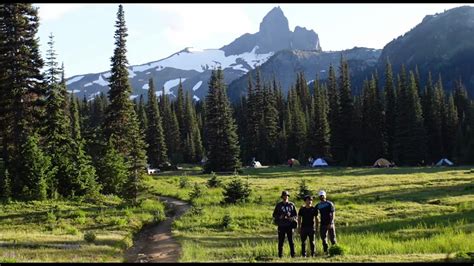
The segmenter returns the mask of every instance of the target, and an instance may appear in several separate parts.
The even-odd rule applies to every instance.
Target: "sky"
[[[165,58],[187,47],[193,47],[199,49],[217,49],[228,44],[243,34],[258,32],[260,23],[265,15],[274,7],[279,6],[288,20],[291,32],[297,26],[313,30],[317,33],[323,51],[336,51],[350,49],[356,46],[381,49],[389,42],[413,28],[427,15],[432,15],[459,6],[474,4],[310,4],[183,4],[123,4],[128,31],[127,44],[127,58],[130,65],[139,65]],[[39,8],[40,24],[38,34],[42,56],[46,58],[47,43],[51,32],[54,36],[54,45],[59,63],[64,62],[66,78],[77,75],[110,71],[110,59],[113,55],[115,24],[118,4],[109,4],[32,4]]]

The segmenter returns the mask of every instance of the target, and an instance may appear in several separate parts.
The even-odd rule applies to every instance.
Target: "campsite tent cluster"
[[[374,162],[373,167],[376,168],[382,168],[393,167],[396,165],[392,162],[391,162],[384,158],[380,158]],[[327,167],[329,166],[326,160],[322,158],[318,158],[315,160],[310,160],[310,163],[311,167]],[[455,164],[446,158],[442,158],[436,165],[437,166],[452,166]],[[269,166],[262,166],[262,165],[259,161],[253,160],[251,163],[251,167],[256,168],[266,168]],[[287,163],[290,167],[293,166],[298,166],[300,165],[299,161],[293,158],[290,158]]]

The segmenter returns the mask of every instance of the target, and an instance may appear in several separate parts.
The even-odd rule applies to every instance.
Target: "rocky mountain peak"
[[[311,50],[321,51],[318,35],[312,30],[307,30],[306,28],[297,26],[293,33],[289,28],[289,24],[288,20],[284,14],[282,9],[278,6],[269,11],[264,17],[261,22],[259,32],[252,34],[247,33],[241,36],[229,44],[224,46],[220,49],[225,52],[225,56],[232,55],[236,55],[252,51],[254,47],[258,46],[257,53],[260,54],[265,54],[282,50],[290,49]]]
[[[288,21],[280,7],[275,7],[269,12],[268,12],[266,16],[265,16],[260,24],[260,27],[259,32],[262,33],[277,33],[286,34],[290,31],[289,29],[289,25]]]

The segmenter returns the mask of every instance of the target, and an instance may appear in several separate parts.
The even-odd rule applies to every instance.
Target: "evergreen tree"
[[[28,136],[24,135],[20,137],[24,142],[20,154],[21,169],[20,171],[26,182],[21,192],[21,196],[27,199],[36,200],[43,200],[47,198],[48,181],[55,175],[55,168],[52,167],[50,157],[43,152],[39,146],[39,137],[35,134]]]
[[[164,136],[162,124],[162,120],[159,112],[157,100],[154,87],[153,81],[150,77],[149,83],[148,96],[148,102],[146,107],[147,111],[148,126],[147,133],[147,140],[148,148],[147,152],[149,163],[152,168],[158,167],[164,163],[168,161],[167,152]]]
[[[461,78],[455,82],[454,95],[454,103],[458,112],[458,121],[459,127],[456,140],[456,156],[460,159],[459,163],[467,163],[472,160],[468,155],[470,151],[469,145],[465,145],[470,143],[470,138],[473,127],[474,121],[474,116],[471,108],[474,104],[469,98],[468,94],[466,89],[462,83]]]
[[[265,156],[265,152],[266,148],[263,142],[265,132],[264,109],[265,96],[264,93],[264,82],[261,77],[261,73],[259,68],[257,68],[256,73],[255,92],[253,100],[253,105],[254,105],[252,118],[255,119],[253,123],[256,128],[255,131],[256,135],[251,135],[254,139],[255,146],[256,150],[256,157],[260,160],[266,160]]]
[[[388,59],[386,63],[385,78],[385,84],[384,88],[385,96],[385,121],[387,148],[387,159],[391,161],[393,160],[394,150],[395,135],[396,125],[396,96],[394,88],[392,67]]]
[[[45,74],[48,97],[46,101],[46,113],[48,114],[45,118],[44,138],[46,143],[46,151],[51,157],[51,162],[57,169],[53,178],[49,180],[48,188],[50,197],[56,197],[57,191],[63,196],[70,196],[74,189],[73,185],[74,181],[71,177],[72,173],[73,155],[72,144],[71,125],[67,110],[67,104],[65,96],[67,92],[65,82],[59,83],[60,70],[57,66],[56,55],[53,45],[54,45],[53,35],[51,34],[48,44],[49,48],[47,52],[47,59],[46,63],[47,69]]]
[[[141,94],[139,100],[137,111],[139,123],[140,123],[140,130],[142,133],[142,135],[144,135],[146,131],[147,127],[147,122],[148,124],[146,113],[146,108],[145,106],[143,94]]]
[[[240,170],[241,164],[239,157],[240,151],[236,129],[235,121],[232,115],[232,111],[227,96],[222,69],[218,68],[217,70],[213,70],[209,84],[209,91],[206,97],[205,120],[205,132],[207,144],[207,154],[208,160],[205,166],[205,172],[231,171]]]
[[[123,156],[117,152],[117,151],[114,147],[114,136],[112,135],[108,142],[106,147],[105,154],[100,160],[100,167],[98,167],[98,174],[100,177],[100,182],[102,186],[102,193],[107,194],[115,194],[119,195],[123,190],[125,183],[127,182],[129,173],[128,172],[129,167],[126,163]]]
[[[360,97],[356,97],[354,100],[354,110],[352,122],[352,133],[354,137],[348,152],[346,164],[349,165],[357,165],[359,166],[364,165],[364,154],[363,149],[364,145],[362,137],[364,133],[363,126],[363,99]]]
[[[396,131],[397,145],[397,159],[401,164],[414,165],[420,164],[424,161],[425,155],[425,140],[426,140],[422,117],[422,111],[415,80],[414,73],[410,71],[410,82],[407,86],[406,79],[406,74],[404,66],[402,64],[402,71],[400,81],[399,83],[400,91],[397,103],[397,110],[398,114],[397,119],[397,127]]]
[[[360,137],[364,140],[362,141],[363,147],[363,164],[370,164],[379,158],[386,154],[386,149],[385,134],[384,130],[385,126],[385,119],[384,108],[375,77],[373,74],[369,83],[366,79],[364,85],[362,103],[362,131]]]
[[[186,138],[187,133],[186,135],[185,116],[185,104],[184,93],[181,81],[181,79],[180,79],[177,92],[177,96],[175,108],[177,120],[179,125],[180,135],[181,142],[184,142]]]
[[[247,94],[245,122],[246,126],[245,151],[246,151],[245,161],[250,161],[253,157],[257,157],[259,136],[259,118],[257,112],[257,96],[252,82],[251,75],[249,75],[248,78]],[[258,69],[256,71],[257,79],[258,81],[260,75]]]
[[[428,72],[428,78],[426,88],[423,99],[423,108],[424,122],[425,128],[427,135],[427,147],[430,147],[427,151],[427,164],[436,163],[442,155],[443,144],[442,131],[442,110],[444,101],[443,96],[438,87],[434,88],[432,82],[431,72]]]
[[[311,143],[311,150],[314,152],[311,154],[316,156],[316,158],[320,157],[324,157],[326,158],[330,156],[330,130],[328,120],[327,118],[328,112],[327,94],[326,89],[322,88],[319,83],[317,78],[314,83],[314,93],[312,113],[312,117],[310,125],[311,130],[309,132],[308,139]]]
[[[71,129],[71,135],[72,139],[76,142],[81,140],[82,139],[80,123],[80,119],[79,112],[78,103],[74,96],[74,94],[71,94],[70,103],[70,107],[69,114],[70,112]]]
[[[186,162],[194,163],[199,161],[201,158],[203,153],[202,142],[200,136],[200,132],[197,124],[197,120],[191,96],[187,91],[185,97],[185,103],[184,101],[185,107],[184,111],[185,113],[185,121],[184,121],[186,136],[184,148],[184,157]]]
[[[328,116],[328,120],[331,134],[330,137],[331,153],[335,162],[342,162],[344,153],[341,136],[340,123],[341,125],[340,116],[340,101],[338,92],[336,75],[334,69],[331,64],[329,68],[328,85],[328,99],[329,105]]]
[[[295,89],[290,89],[288,99],[289,113],[291,117],[290,122],[288,125],[288,152],[291,157],[296,158],[301,161],[305,160],[306,154],[305,155],[307,140],[307,127],[306,122],[305,115],[302,109],[301,102]]]
[[[276,143],[278,135],[277,129],[278,123],[278,112],[276,108],[275,96],[269,86],[265,86],[263,91],[262,108],[262,117],[260,121],[259,131],[260,133],[260,140],[261,146],[259,159],[264,163],[278,163],[278,158],[275,156],[277,152],[276,147]]]
[[[117,14],[116,29],[114,37],[116,46],[111,60],[112,62],[111,77],[109,78],[110,90],[108,91],[110,103],[107,108],[104,124],[104,138],[108,140],[113,133],[116,138],[115,147],[119,153],[123,155],[130,166],[129,175],[125,197],[133,202],[135,201],[138,191],[138,184],[141,178],[143,170],[146,164],[146,154],[144,153],[146,146],[140,133],[138,119],[133,107],[133,105],[129,98],[131,91],[131,87],[129,83],[126,54],[126,45],[127,29],[125,23],[123,7],[120,4]]]
[[[35,36],[39,26],[38,10],[30,3],[8,3],[0,5],[0,96],[0,120],[1,127],[0,132],[2,136],[3,158],[12,180],[12,195],[17,196],[21,195],[23,188],[29,181],[26,176],[21,174],[21,166],[27,163],[21,161],[21,147],[24,143],[19,136],[23,134],[30,134],[37,129],[44,113],[43,103],[46,91],[42,83],[43,79],[41,72],[43,65],[39,49],[38,40]]]
[[[464,163],[466,163],[470,164],[474,163],[474,119],[471,119],[467,121],[465,137],[467,142],[463,143],[464,147],[464,155],[463,159]],[[469,115],[469,117],[474,118],[474,102],[472,101],[471,100],[470,106],[467,111]]]
[[[165,94],[164,88],[162,88],[162,93],[160,97],[159,108],[160,106],[160,113],[162,114],[163,132],[164,132],[165,144],[167,148],[168,154],[167,152],[168,157],[175,163],[181,162],[183,161],[183,157],[181,149],[181,143],[179,126],[176,114],[172,109],[170,101],[169,96]]]
[[[348,62],[341,55],[341,64],[339,69],[340,73],[339,80],[339,87],[340,111],[339,115],[340,121],[339,128],[340,126],[340,131],[342,150],[342,157],[343,161],[345,160],[350,147],[353,140],[353,136],[354,132],[352,130],[351,125],[353,118],[352,116],[354,111],[353,103],[353,99],[351,91],[349,68]]]
[[[275,96],[275,106],[278,113],[278,119],[277,130],[278,134],[276,147],[279,152],[277,152],[277,163],[286,162],[287,158],[287,138],[285,121],[286,111],[286,104],[281,88],[277,83],[275,77],[273,77],[273,92]]]
[[[0,199],[2,199],[8,201],[10,200],[12,196],[11,185],[11,179],[8,169],[4,169],[2,174],[0,176]]]
[[[450,94],[447,100],[446,106],[446,110],[444,120],[443,130],[444,150],[443,148],[444,153],[444,157],[455,159],[457,160],[457,156],[455,156],[454,152],[454,148],[456,144],[456,134],[458,127],[458,114],[457,109],[454,103],[454,99],[452,94]]]

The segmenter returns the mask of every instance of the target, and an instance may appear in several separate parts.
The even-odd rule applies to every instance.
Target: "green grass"
[[[182,262],[215,262],[232,261],[247,262],[270,261],[383,262],[429,261],[445,261],[453,258],[456,253],[474,251],[474,181],[474,174],[469,167],[439,168],[424,167],[379,169],[369,168],[339,168],[313,169],[302,167],[272,167],[265,169],[245,169],[241,177],[249,181],[252,192],[248,202],[236,205],[221,205],[223,188],[205,188],[201,197],[192,201],[197,206],[173,223],[173,232],[183,246]],[[288,246],[285,242],[284,252],[286,257],[278,260],[276,226],[272,224],[272,212],[282,190],[289,190],[291,194],[290,200],[301,206],[304,202],[295,200],[299,183],[301,179],[306,179],[309,187],[314,193],[321,189],[327,190],[328,198],[336,204],[336,231],[338,242],[347,248],[345,255],[330,257],[321,255],[321,242],[317,238],[316,247],[318,256],[314,258],[289,258]],[[186,172],[182,171],[169,172],[148,178],[146,182],[153,193],[180,198],[189,201],[189,196],[192,186],[179,188],[179,180],[185,174],[190,184],[197,183],[205,185],[210,175],[202,175],[197,168],[188,168]],[[222,226],[223,216],[230,214],[231,225],[226,228]],[[297,256],[301,253],[300,239],[297,235],[295,239]],[[231,181],[232,176],[219,176],[224,185]]]
[[[164,207],[162,203],[156,200],[150,194],[144,194],[140,197],[141,204],[134,207],[128,207],[119,199],[115,197],[108,197],[101,203],[95,204],[77,201],[39,201],[2,203],[0,210],[0,262],[123,262],[123,251],[132,244],[132,235],[137,232],[146,224],[159,221],[164,219]],[[84,240],[84,235],[89,232],[96,234],[96,239],[91,243]]]

